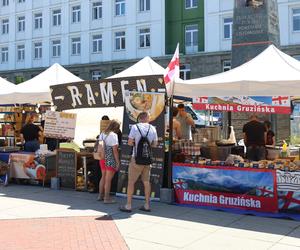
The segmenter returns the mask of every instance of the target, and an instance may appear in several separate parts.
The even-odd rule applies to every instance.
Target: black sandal
[[[132,213],[131,212],[133,211],[131,209],[127,209],[126,206],[122,206],[118,209],[122,212]]]
[[[143,206],[138,209],[145,212],[151,212],[151,211],[150,207],[149,209],[147,209]]]

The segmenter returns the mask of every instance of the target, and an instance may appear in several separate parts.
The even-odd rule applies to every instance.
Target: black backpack
[[[135,159],[136,164],[141,165],[148,165],[152,164],[152,153],[151,144],[147,138],[150,130],[150,124],[146,135],[143,135],[140,130],[140,128],[136,125],[141,136],[141,138],[138,143],[137,145]]]

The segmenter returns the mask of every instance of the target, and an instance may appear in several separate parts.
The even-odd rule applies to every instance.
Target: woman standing
[[[266,145],[269,146],[275,146],[275,134],[271,129],[271,122],[269,121],[264,121],[265,128],[267,132]]]
[[[116,203],[110,196],[111,184],[112,179],[119,168],[120,164],[118,148],[118,138],[117,133],[120,127],[120,123],[116,120],[112,120],[108,126],[99,136],[99,140],[104,141],[105,147],[104,148],[105,155],[105,159],[99,161],[100,167],[101,167],[102,175],[101,179],[99,183],[99,193],[98,200],[104,200],[104,203],[107,204]]]

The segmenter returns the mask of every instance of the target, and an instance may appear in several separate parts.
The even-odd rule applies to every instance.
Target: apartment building
[[[153,57],[162,57],[165,53],[165,39],[164,0],[52,0],[0,0],[0,75],[11,81],[16,82],[29,79],[45,68],[56,62],[65,66],[77,75],[85,79],[98,79],[118,72],[133,62],[147,55]]]

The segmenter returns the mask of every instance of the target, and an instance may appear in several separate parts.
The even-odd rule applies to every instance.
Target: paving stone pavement
[[[134,200],[134,212],[130,214],[120,212],[118,207],[126,201],[122,198],[117,198],[118,204],[106,205],[96,200],[96,194],[64,190],[53,190],[36,186],[11,185],[7,187],[0,187],[0,249],[48,249],[93,249],[126,249],[126,244],[129,249],[139,250],[154,249],[220,249],[257,250],[261,249],[280,250],[300,250],[300,221],[257,217],[202,209],[198,209],[164,204],[157,202],[152,203],[152,213],[147,213],[139,211],[142,201]],[[29,247],[23,242],[32,242],[33,247]],[[41,242],[45,243],[44,248],[37,247]],[[6,229],[15,227],[14,230],[4,230]]]

